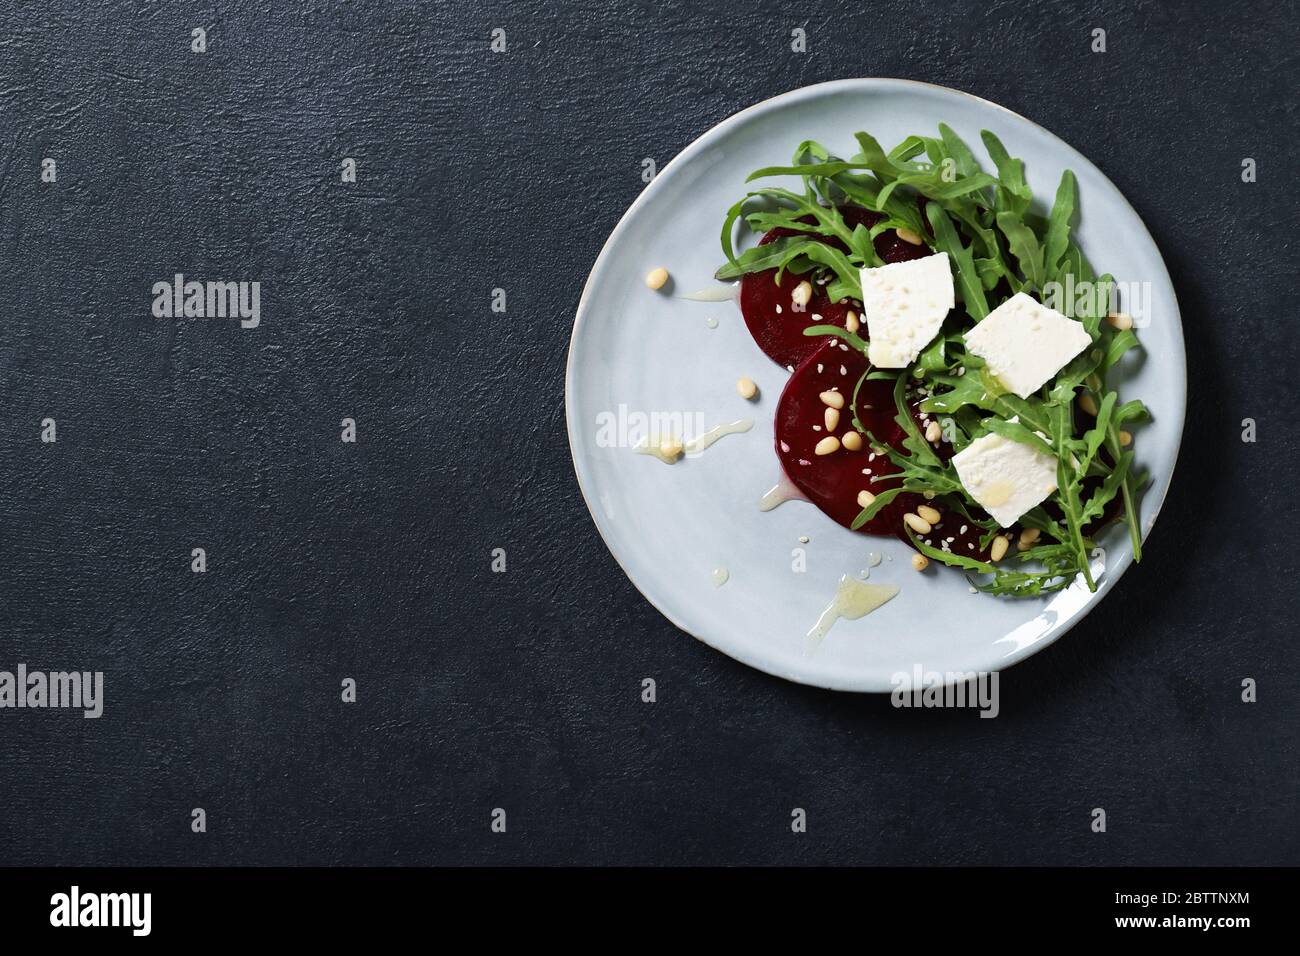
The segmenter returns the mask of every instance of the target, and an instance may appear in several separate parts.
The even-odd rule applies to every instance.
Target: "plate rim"
[[[707,147],[706,138],[740,124],[753,115],[802,99],[849,89],[923,88],[968,99],[1016,119],[1046,134],[1109,186],[1130,211],[1156,254],[1173,300],[1173,318],[1179,330],[1177,366],[1181,371],[1181,397],[1176,409],[1177,420],[1171,466],[1159,495],[1150,499],[1152,514],[1140,537],[1144,545],[1162,511],[1177,470],[1186,423],[1188,391],[1185,335],[1176,289],[1162,253],[1144,220],[1119,187],[1081,151],[1047,128],[1005,106],[963,90],[919,80],[893,77],[859,77],[837,79],[803,86],[768,97],[727,116],[699,134],[668,163],[628,206],[606,239],[589,272],[577,305],[566,358],[565,397],[566,433],[570,457],[583,501],[602,541],[624,575],[649,604],[679,630],[738,663],[775,677],[804,686],[845,693],[883,694],[891,691],[811,680],[752,659],[741,658],[684,625],[680,619],[651,596],[632,575],[612,545],[584,477],[575,452],[576,413],[574,405],[574,347],[587,314],[594,278],[614,249],[634,213],[653,198],[666,172],[687,162]],[[1006,670],[1057,642],[1088,616],[1135,561],[1130,550],[1082,608],[1050,636],[1007,654],[991,672]]]

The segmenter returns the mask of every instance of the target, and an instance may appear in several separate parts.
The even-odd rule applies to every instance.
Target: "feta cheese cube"
[[[1023,398],[1028,398],[1049,381],[1069,362],[1091,344],[1091,338],[1081,323],[1041,304],[1025,293],[1019,293],[995,309],[964,336],[968,351],[984,359],[989,369],[1006,389]]]
[[[881,368],[903,368],[913,362],[936,335],[955,301],[951,267],[947,253],[943,252],[918,259],[860,270],[863,293],[863,314],[867,322],[869,343],[868,357],[872,364]]]
[[[1010,527],[1025,513],[1043,501],[1056,490],[1057,459],[1028,445],[994,434],[988,434],[972,442],[951,459],[965,490],[1004,528]]]

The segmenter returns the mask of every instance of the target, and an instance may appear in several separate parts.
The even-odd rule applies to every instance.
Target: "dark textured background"
[[[1295,485],[1297,16],[1290,4],[1005,2],[692,4],[556,3],[543,13],[497,3],[60,2],[0,6],[0,667],[104,669],[107,711],[97,722],[63,711],[0,711],[0,861],[7,863],[1300,863],[1295,548]],[[1144,562],[1067,638],[1002,676],[1002,717],[892,711],[887,700],[802,689],[746,669],[675,630],[638,595],[599,541],[574,482],[563,422],[562,372],[574,307],[598,248],[639,189],[642,157],[664,163],[721,118],[770,95],[821,80],[862,75],[913,77],[980,94],[1038,121],[1089,155],[1133,201],[1162,248],[1182,300],[1192,398],[1179,472]],[[263,282],[262,326],[151,318],[149,286],[173,274]],[[358,158],[359,183],[339,185],[341,157]],[[491,27],[508,29],[509,53],[488,52]],[[358,419],[360,443],[339,443],[342,417]],[[489,573],[491,548],[508,549],[509,573]],[[488,813],[506,807],[510,832],[492,836]],[[188,52],[192,27],[208,29],[209,52]],[[1091,27],[1108,30],[1109,53],[1089,52]],[[808,29],[809,53],[789,52],[792,27]],[[190,573],[190,548],[208,549],[208,573]],[[1110,832],[1091,834],[1089,811],[1106,807]],[[58,419],[58,444],[38,441],[43,417]],[[58,159],[58,184],[39,183],[44,156]],[[809,833],[789,832],[794,806],[808,809]],[[207,809],[208,833],[190,833],[190,808]],[[1245,416],[1259,420],[1258,444],[1238,440]],[[360,683],[356,706],[338,699],[345,676]],[[659,703],[639,701],[644,676],[658,680]],[[1258,704],[1238,700],[1246,676],[1259,680]],[[1258,160],[1259,182],[1239,181],[1244,156]],[[509,292],[507,315],[489,311],[495,286]]]

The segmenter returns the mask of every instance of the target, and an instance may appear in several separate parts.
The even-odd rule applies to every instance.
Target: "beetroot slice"
[[[796,367],[818,348],[820,339],[803,335],[804,328],[827,323],[844,328],[849,305],[830,301],[823,286],[814,284],[812,298],[803,311],[794,311],[791,296],[796,287],[805,277],[786,270],[778,284],[775,269],[745,275],[741,281],[740,307],[751,335],[762,351],[776,362],[788,368]]]
[[[816,349],[789,379],[778,403],[774,425],[776,453],[788,477],[818,508],[847,528],[862,510],[856,501],[860,490],[876,492],[892,486],[893,482],[872,482],[871,478],[898,472],[885,455],[874,454],[865,439],[861,450],[853,451],[843,448],[829,455],[817,456],[814,448],[825,436],[825,404],[820,397],[823,391],[837,391],[846,398],[834,436],[841,438],[853,429],[853,390],[868,366],[864,356],[835,339],[813,338]],[[866,381],[859,390],[856,411],[861,422],[881,442],[901,441],[902,431],[895,422],[891,381]],[[902,514],[925,502],[919,495],[903,493],[860,529],[872,534],[895,535],[901,526]]]
[[[862,489],[876,493],[896,485],[896,481],[871,481],[875,477],[895,474],[899,471],[884,454],[876,454],[866,441],[859,452],[842,448],[828,455],[817,456],[814,448],[826,436],[824,391],[837,391],[846,397],[835,436],[841,438],[852,429],[852,411],[877,441],[901,450],[905,432],[896,422],[892,380],[865,381],[858,390],[856,406],[853,400],[854,389],[868,365],[864,356],[835,339],[818,338],[818,349],[792,374],[778,402],[774,426],[776,453],[789,479],[811,502],[841,525],[849,528],[861,510],[856,498]],[[925,538],[934,547],[942,549],[945,543],[953,553],[988,561],[989,551],[978,546],[982,530],[940,501],[928,502],[919,494],[903,492],[858,530],[908,541],[902,515],[928,504],[941,511],[942,519]],[[926,424],[916,409],[922,396],[912,394],[907,401],[921,432]],[[940,442],[935,450],[945,460],[952,452],[945,442]],[[978,518],[987,517],[980,511],[971,509]]]
[[[820,344],[816,338],[803,335],[803,330],[811,325],[832,324],[844,328],[848,310],[860,310],[860,304],[832,302],[826,294],[825,288],[814,283],[812,299],[802,311],[795,311],[791,299],[792,291],[806,277],[786,271],[780,282],[776,282],[777,270],[773,269],[745,275],[741,281],[740,307],[749,331],[760,348],[777,363],[790,368],[798,366],[817,349]],[[891,230],[876,237],[873,243],[878,255],[886,262],[897,262],[924,257],[930,254],[928,247],[913,245],[902,240]],[[869,228],[883,217],[860,206],[846,205],[838,208],[851,229],[859,223]],[[761,246],[784,236],[805,235],[791,229],[780,228],[769,231],[760,241]],[[837,239],[814,237],[845,252],[846,246]],[[811,216],[800,221],[811,222]]]

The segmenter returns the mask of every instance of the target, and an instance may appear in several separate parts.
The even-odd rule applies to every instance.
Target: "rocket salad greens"
[[[922,555],[971,574],[974,587],[999,596],[1032,596],[1065,588],[1080,574],[1090,591],[1097,589],[1089,561],[1098,529],[1113,518],[1126,522],[1135,560],[1143,555],[1135,505],[1146,476],[1136,471],[1128,428],[1148,417],[1141,401],[1122,401],[1106,379],[1139,340],[1121,316],[1110,315],[1114,278],[1095,274],[1071,233],[1080,206],[1074,174],[1065,171],[1047,215],[1036,212],[1021,160],[1012,157],[992,132],[981,133],[994,173],[985,172],[970,147],[942,123],[937,137],[909,136],[888,152],[867,132],[856,133],[858,153],[842,160],[814,141],[800,143],[789,166],[759,168],[748,180],[798,176],[803,188],[755,187],[729,209],[720,238],[726,261],[717,278],[783,283],[792,275],[808,279],[827,303],[849,310],[847,326],[826,320],[801,329],[803,335],[838,342],[865,358],[870,348],[865,321],[859,333],[854,310],[862,312],[864,271],[917,255],[948,254],[956,303],[936,335],[905,368],[880,368],[867,363],[852,387],[852,427],[891,462],[889,473],[870,476],[874,496],[850,526],[862,529],[905,496],[919,496],[979,535],[970,556],[907,527],[904,535]],[[1081,324],[1091,342],[1027,399],[1014,394],[967,345],[964,335],[1019,292],[1059,309]],[[1055,460],[1055,491],[1019,517],[1020,545],[988,557],[989,544],[1004,531],[964,486],[951,458],[988,434],[1000,436]],[[892,388],[894,439],[857,414],[859,390]],[[761,244],[738,252],[732,237],[739,223],[767,236]],[[942,444],[926,436],[917,418],[942,423]],[[920,243],[914,254],[898,240]],[[885,239],[904,251],[896,258]],[[1061,289],[1077,293],[1064,303]]]

